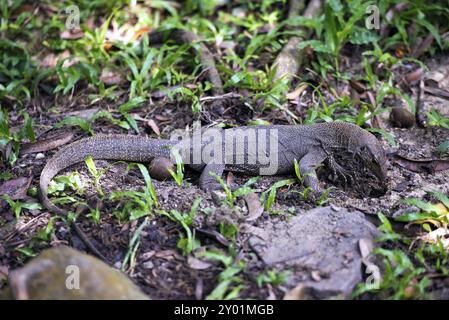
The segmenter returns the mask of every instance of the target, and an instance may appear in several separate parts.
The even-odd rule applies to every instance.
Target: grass
[[[213,172],[209,172],[209,174],[217,180],[224,191],[226,195],[225,201],[224,201],[230,208],[234,208],[237,199],[254,192],[254,190],[250,188],[252,187],[250,186],[257,182],[258,177],[254,177],[250,179],[243,185],[234,190],[231,190],[231,189],[222,178],[215,173]]]
[[[131,238],[129,243],[128,250],[122,263],[121,268],[122,271],[125,271],[128,264],[129,262],[129,267],[132,269],[136,262],[136,253],[139,247],[140,243],[140,238],[141,234],[144,229],[148,224],[148,220],[146,218],[140,225],[135,232]]]
[[[149,92],[180,84],[170,95],[173,100],[179,95],[184,101],[191,103],[193,112],[197,113],[203,110],[198,98],[210,90],[210,86],[197,81],[201,71],[197,56],[189,51],[189,45],[165,44],[159,47],[150,47],[147,31],[156,28],[164,29],[179,28],[191,31],[202,36],[207,44],[215,48],[222,56],[216,61],[226,89],[231,91],[250,90],[252,94],[246,106],[253,109],[266,108],[282,109],[296,121],[300,118],[286,107],[285,93],[289,84],[281,79],[273,81],[273,72],[268,65],[254,67],[262,54],[273,56],[281,49],[286,37],[293,34],[290,28],[304,26],[314,31],[315,37],[300,44],[302,48],[311,47],[317,56],[317,62],[313,62],[313,67],[323,79],[334,78],[343,81],[351,79],[351,75],[339,69],[339,54],[345,46],[354,45],[365,47],[363,57],[371,57],[390,68],[382,80],[370,70],[372,63],[365,63],[366,74],[358,78],[366,81],[378,94],[375,105],[367,105],[359,111],[366,114],[369,109],[371,116],[377,113],[386,94],[402,95],[413,110],[412,101],[391,86],[391,69],[403,61],[390,54],[390,48],[402,43],[410,49],[418,38],[430,33],[435,39],[434,44],[427,50],[431,53],[446,48],[448,44],[440,36],[439,25],[443,26],[449,14],[448,9],[439,4],[411,3],[409,7],[396,13],[391,21],[385,21],[391,33],[388,38],[381,38],[376,30],[369,30],[365,27],[366,7],[374,2],[357,0],[344,2],[337,0],[326,2],[323,14],[316,18],[308,19],[301,17],[285,20],[280,9],[286,4],[285,0],[265,0],[255,3],[239,3],[238,10],[241,14],[213,10],[218,4],[213,1],[187,1],[183,7],[168,1],[152,1],[146,9],[140,4],[132,8],[129,1],[121,1],[113,5],[103,1],[94,1],[94,5],[78,3],[83,36],[78,39],[61,38],[60,34],[66,30],[66,4],[54,3],[56,11],[51,17],[50,23],[39,15],[34,16],[29,8],[23,7],[23,1],[16,0],[2,7],[2,18],[1,31],[5,36],[0,44],[3,57],[0,67],[0,99],[15,104],[29,100],[45,86],[47,91],[71,96],[76,88],[88,87],[92,101],[110,100],[115,101],[126,91],[130,101],[138,97],[146,101]],[[341,109],[344,113],[347,107],[353,108],[351,101],[343,99],[339,103],[333,104],[331,110],[320,116],[320,108],[311,111],[306,122],[335,119]],[[44,44],[43,52],[59,55],[65,50],[70,56],[59,60],[55,66],[44,68],[36,63],[44,57],[32,56],[39,44],[37,40]],[[106,87],[100,78],[103,69],[126,76],[123,84]],[[401,1],[396,0],[380,3],[379,8],[380,17],[385,17],[387,11]],[[100,14],[105,18],[93,28],[88,27],[87,20],[93,13]],[[235,45],[224,51],[219,46],[225,41],[232,41]],[[120,32],[112,40],[109,34],[113,24]],[[136,132],[137,127],[126,113],[121,114]],[[412,33],[405,29],[413,20],[417,23]],[[33,39],[31,30],[40,34],[44,39]],[[196,83],[198,88],[191,90],[183,84]],[[352,122],[361,123],[363,114],[359,114]],[[181,18],[186,15],[190,16],[186,23]],[[128,37],[122,35],[126,32],[130,33]]]
[[[171,151],[172,156],[175,158],[176,166],[176,172],[172,170],[169,168],[167,169],[170,174],[178,185],[178,186],[182,186],[184,177],[184,165],[182,159],[182,158],[179,152],[176,148],[172,148]]]
[[[10,167],[16,163],[20,150],[20,143],[26,140],[33,142],[35,141],[35,134],[33,128],[33,120],[26,112],[22,112],[21,115],[23,118],[23,125],[19,131],[14,131],[10,129],[8,113],[0,107],[0,148],[2,156],[3,161],[7,163]],[[9,152],[7,151],[9,148]]]
[[[25,203],[21,201],[17,200],[17,201],[12,200],[8,195],[2,195],[1,198],[2,199],[6,202],[13,211],[17,220],[20,218],[23,209],[34,210],[43,208],[40,204],[36,203]]]
[[[256,282],[259,287],[261,287],[264,285],[269,284],[274,286],[278,286],[281,285],[286,282],[287,278],[291,275],[291,272],[287,270],[285,271],[279,272],[279,271],[275,269],[270,269],[272,270],[268,270],[264,273],[259,274],[256,279]]]
[[[157,210],[158,214],[167,217],[173,221],[180,224],[183,228],[185,232],[180,234],[180,238],[177,245],[179,249],[181,249],[184,255],[188,255],[192,253],[192,251],[200,246],[199,240],[195,239],[195,235],[191,228],[191,227],[199,206],[203,198],[197,198],[194,202],[189,213],[182,213],[177,210],[173,209],[168,212],[164,210]]]
[[[374,250],[373,254],[382,260],[383,274],[377,286],[372,287],[370,283],[360,284],[354,293],[354,297],[368,293],[382,299],[427,299],[432,297],[431,291],[433,284],[433,279],[449,276],[449,258],[444,236],[430,237],[438,230],[447,230],[448,222],[449,198],[439,191],[428,192],[435,200],[431,202],[415,198],[406,199],[403,203],[415,206],[420,211],[403,214],[393,220],[422,226],[423,234],[419,237],[410,237],[397,233],[393,228],[389,220],[382,213],[378,213],[379,220],[383,223],[378,227],[382,234],[377,240],[382,246]]]
[[[73,172],[68,175],[64,176],[58,176],[53,179],[50,183],[48,189],[48,195],[54,195],[59,196],[63,194],[67,190],[75,191],[75,193],[79,195],[83,195],[85,190],[85,186],[80,177],[78,173]],[[60,202],[60,199],[57,201]]]
[[[213,261],[219,261],[224,266],[224,270],[218,275],[218,284],[206,298],[208,300],[225,300],[236,299],[243,287],[243,280],[241,274],[245,266],[245,262],[237,259],[231,254],[227,254],[219,250],[209,250],[198,255],[201,257]]]
[[[132,191],[128,190],[111,192],[109,199],[110,200],[116,203],[116,205],[113,211],[113,215],[121,222],[137,220],[145,216],[153,214],[159,205],[154,186],[151,178],[146,167],[142,163],[128,165],[128,170],[137,165],[145,181],[145,186],[143,191]]]

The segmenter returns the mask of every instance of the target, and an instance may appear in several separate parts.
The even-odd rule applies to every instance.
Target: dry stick
[[[202,65],[203,70],[205,71],[208,79],[212,84],[212,93],[215,95],[220,95],[224,93],[223,89],[223,85],[219,74],[216,68],[214,58],[212,54],[206,46],[202,43],[202,39],[196,35],[190,32],[184,30],[176,29],[170,29],[172,30],[160,31],[154,31],[149,34],[149,39],[150,45],[162,44],[170,40],[172,40],[179,44],[198,44],[199,48],[197,50],[200,56],[200,60]]]
[[[273,64],[273,68],[276,68],[276,72],[273,80],[277,80],[284,77],[290,81],[294,75],[298,73],[300,67],[302,62],[302,49],[299,49],[299,45],[304,39],[304,37],[308,38],[311,32],[305,28],[299,28],[299,32],[303,33],[303,36],[295,36],[290,38],[288,42],[284,47],[276,58]],[[311,0],[308,5],[303,15],[306,18],[313,18],[318,16],[321,10],[322,6],[321,0]],[[299,15],[300,11],[304,4],[304,0],[292,0],[290,3],[290,7],[288,15],[288,18],[292,18]]]
[[[426,37],[414,51],[412,54],[412,58],[418,59],[424,52],[425,51],[431,46],[434,39],[433,35],[429,32],[427,36]]]
[[[423,89],[424,85],[424,81],[421,80],[419,84],[418,83],[417,97],[415,111],[415,119],[418,126],[418,127],[425,128],[426,126],[426,118],[424,114],[422,113],[423,101],[422,102],[423,98],[424,91]]]
[[[216,96],[207,96],[199,98],[200,102],[206,101],[210,101],[224,99],[243,99],[244,97],[243,95],[236,93],[231,92]]]

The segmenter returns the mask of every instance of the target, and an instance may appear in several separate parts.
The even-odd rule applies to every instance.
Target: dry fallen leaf
[[[294,288],[289,291],[284,295],[283,300],[305,300],[306,298],[305,288],[304,284],[300,283]]]
[[[315,270],[311,272],[311,277],[314,281],[318,282],[322,280],[321,276],[319,271]]]
[[[258,194],[253,192],[244,196],[244,199],[246,203],[248,210],[248,216],[246,217],[246,221],[253,221],[260,217],[264,211],[264,207],[262,205]]]
[[[424,69],[423,68],[419,68],[409,73],[404,76],[404,81],[408,84],[410,85],[415,84],[423,77],[424,73]]]
[[[267,297],[264,299],[269,300],[276,300],[277,298],[272,286],[269,284],[267,284],[268,291],[269,293]]]
[[[413,58],[417,59],[431,46],[434,39],[434,38],[431,32],[429,32],[425,39],[419,43],[419,46],[417,46],[413,49],[412,56]]]
[[[303,84],[293,91],[287,94],[286,97],[289,100],[294,100],[298,98],[304,91],[305,90],[306,90],[308,86],[307,84]]]
[[[139,39],[145,34],[151,31],[151,28],[144,26],[135,31],[135,32],[131,39],[131,42],[133,42]]]
[[[56,67],[57,63],[57,56],[53,53],[51,53],[47,55],[41,60],[40,65],[43,68],[52,68]]]
[[[171,118],[161,115],[155,115],[155,118],[160,121],[169,121],[170,119]]]
[[[78,28],[79,29],[71,29],[63,31],[60,35],[61,38],[67,40],[74,40],[82,38],[84,36],[84,32],[83,30]]]
[[[373,250],[374,249],[374,245],[371,239],[363,238],[359,240],[359,247],[360,253],[362,258],[367,258]]]
[[[232,172],[228,172],[228,174],[226,176],[226,181],[225,181],[227,186],[232,186],[234,183],[234,176]]]
[[[155,257],[160,258],[167,260],[171,260],[175,258],[175,257],[179,257],[179,256],[176,251],[172,250],[163,250],[156,252]]]
[[[400,58],[400,59],[410,54],[411,52],[411,51],[405,44],[401,43],[396,46],[395,53],[396,57]]]
[[[158,126],[157,125],[154,120],[150,119],[149,119],[144,123],[148,126],[154,131],[152,132],[155,132],[157,136],[160,136],[160,130]]]
[[[426,86],[437,87],[439,87],[439,83],[445,80],[446,76],[446,75],[438,70],[434,70],[427,73],[426,73],[424,81]]]
[[[377,105],[376,101],[376,97],[374,96],[373,92],[369,91],[365,92],[367,93],[368,98],[371,105],[375,106]]]
[[[438,228],[418,238],[425,242],[435,244],[439,242],[440,241],[444,247],[444,248],[449,249],[449,231],[445,228]]]
[[[55,68],[57,65],[58,61],[68,58],[70,56],[70,52],[67,50],[66,50],[61,53],[57,55],[53,53],[51,53],[47,54],[41,61],[40,63],[40,67],[45,68]]]
[[[198,300],[202,300],[203,297],[204,287],[203,279],[201,278],[197,278],[195,289],[195,298]]]
[[[31,183],[32,179],[31,177],[17,177],[19,178],[12,179],[3,183],[0,187],[0,195],[7,195],[13,200],[17,200],[26,198],[26,194],[29,187]]]
[[[101,74],[100,77],[100,82],[101,80],[104,84],[108,86],[117,85],[121,84],[124,80],[124,79],[120,73],[112,71],[111,70],[103,69]]]
[[[22,5],[12,11],[12,17],[16,18],[21,14],[25,12],[30,13],[32,13],[35,9],[35,7],[29,4],[26,4]]]
[[[207,269],[212,266],[212,264],[208,262],[201,260],[192,256],[189,256],[187,259],[188,264],[191,269],[198,270],[203,270]]]
[[[150,127],[159,137],[160,135],[160,130],[155,121],[151,119],[147,119],[142,117],[138,114],[136,113],[132,113],[132,116],[135,120],[144,122],[144,124],[148,127]],[[157,116],[156,118],[158,118]]]
[[[391,161],[408,170],[415,172],[422,173],[422,172],[429,173],[433,173],[437,171],[441,171],[449,169],[449,159],[411,159],[395,154],[389,155]]]
[[[62,63],[63,68],[68,68],[75,65],[82,60],[78,57],[71,57],[69,58],[64,60],[63,65]]]
[[[25,154],[43,152],[56,148],[67,143],[73,139],[75,133],[69,132],[64,132],[42,140],[39,140],[33,143],[25,143],[21,145],[20,155]]]
[[[225,246],[229,246],[230,245],[228,240],[221,234],[218,231],[211,229],[197,228],[196,231],[200,232],[209,236],[213,238]]]
[[[350,80],[349,82],[351,87],[356,90],[359,94],[361,94],[367,90],[366,85],[359,81],[354,80]]]

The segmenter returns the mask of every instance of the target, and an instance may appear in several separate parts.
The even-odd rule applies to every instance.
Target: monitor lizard
[[[219,176],[225,171],[238,172],[251,175],[268,175],[289,174],[295,172],[295,158],[298,162],[300,174],[304,177],[304,184],[315,193],[320,194],[321,190],[316,172],[317,167],[323,165],[329,169],[329,174],[345,186],[350,185],[362,195],[379,196],[386,192],[387,166],[385,152],[374,135],[354,124],[342,122],[330,122],[307,125],[284,125],[252,126],[219,130],[218,136],[210,135],[207,139],[196,140],[191,137],[181,141],[157,139],[128,135],[98,135],[75,142],[61,149],[47,162],[40,175],[39,196],[42,203],[51,212],[63,216],[67,213],[50,202],[47,193],[50,180],[62,170],[72,165],[84,161],[89,154],[93,159],[120,160],[139,162],[148,162],[157,157],[170,157],[172,148],[176,148],[182,155],[186,165],[201,173],[199,184],[200,188],[207,191],[219,189],[220,185],[210,171]],[[92,252],[104,259],[79,228],[73,223],[73,228]],[[196,162],[191,159],[199,155],[208,155],[207,160],[202,157]],[[225,147],[225,142],[230,138],[233,142]],[[258,145],[263,146],[258,150]],[[216,155],[215,160],[210,160]]]

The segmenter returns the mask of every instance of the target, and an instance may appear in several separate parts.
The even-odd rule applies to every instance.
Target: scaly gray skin
[[[384,194],[386,190],[386,160],[385,153],[377,139],[369,132],[353,124],[340,122],[335,122],[300,126],[256,126],[222,130],[220,134],[233,133],[243,134],[251,130],[260,133],[262,129],[267,138],[275,129],[278,135],[277,166],[276,170],[268,174],[285,174],[294,173],[294,159],[298,160],[300,173],[305,177],[304,184],[317,193],[321,192],[315,169],[323,163],[330,169],[334,176],[343,180],[345,186],[349,182],[359,188],[359,192],[365,194]],[[41,201],[49,211],[59,215],[65,216],[66,212],[57,207],[50,202],[47,195],[48,186],[52,178],[62,170],[72,165],[84,161],[89,154],[93,159],[122,160],[137,162],[148,162],[157,157],[170,157],[170,147],[177,147],[182,155],[187,149],[194,153],[192,139],[186,139],[181,142],[177,141],[155,139],[126,135],[98,135],[71,144],[60,150],[47,162],[40,176],[39,194]],[[236,164],[231,160],[224,160],[222,164],[208,163],[202,163],[187,165],[196,170],[202,172],[200,179],[200,186],[203,190],[211,191],[219,188],[219,184],[210,172],[221,176],[225,170],[253,175],[260,175],[260,168],[267,167],[259,163],[259,157],[256,155],[256,163],[248,163],[247,159],[241,164]],[[218,146],[215,141],[215,146],[222,149],[223,155],[232,157],[248,156],[249,151],[248,144],[238,145],[230,153],[226,151],[223,142]],[[96,255],[105,260],[75,224],[75,230],[81,238]],[[201,148],[210,147],[210,143],[203,143]],[[256,144],[258,141],[249,141],[249,145]],[[360,183],[356,180],[363,179],[367,180]],[[184,163],[188,163],[188,159],[184,157]]]

